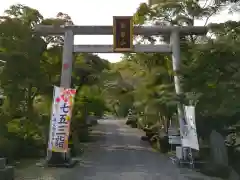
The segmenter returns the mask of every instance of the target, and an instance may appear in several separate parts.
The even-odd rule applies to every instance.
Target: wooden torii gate
[[[99,53],[132,52],[147,52],[172,53],[173,71],[179,71],[180,65],[180,35],[203,35],[207,33],[207,28],[200,26],[132,26],[132,17],[128,16],[119,17],[115,16],[113,19],[113,26],[62,26],[40,25],[36,25],[35,31],[43,35],[60,35],[64,36],[64,44],[63,48],[61,80],[60,86],[66,88],[70,88],[71,84],[72,67],[73,57],[73,52],[80,53]],[[74,45],[74,35],[114,35],[113,41],[114,41],[113,45]],[[170,44],[152,45],[153,44],[143,45],[133,45],[133,35],[143,35],[147,36],[158,35],[170,35]],[[64,156],[59,153],[52,153],[50,160],[51,159],[59,159],[57,165],[60,161],[63,164],[69,164],[68,160],[62,158],[62,162],[60,159]],[[180,86],[179,78],[176,73],[174,78],[176,94],[181,94],[182,92]],[[178,108],[179,123],[180,123],[184,113],[180,104]],[[54,164],[54,160],[50,163]]]

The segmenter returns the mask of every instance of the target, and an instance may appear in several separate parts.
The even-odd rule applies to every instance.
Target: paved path
[[[208,178],[190,170],[178,169],[165,155],[153,151],[147,143],[140,140],[142,134],[139,130],[130,128],[126,126],[124,121],[118,120],[101,120],[96,128],[95,133],[101,134],[101,138],[97,142],[91,143],[88,146],[80,160],[80,164],[71,169],[55,169],[45,170],[45,178],[38,176],[38,178],[22,178],[31,180],[35,179],[42,180],[48,180],[52,179],[61,180],[209,180],[213,180],[215,178]]]
[[[125,125],[125,121],[117,120],[101,120],[97,128],[103,135],[100,141],[90,146],[88,151],[86,151],[80,165],[67,174],[61,176],[61,180],[66,180],[70,177],[71,180],[191,180],[189,179],[199,180],[203,179],[206,180],[209,178],[200,176],[196,173],[189,170],[180,170],[164,155],[153,151],[150,147],[148,143],[140,140],[142,133],[137,129],[132,129]],[[188,178],[191,176],[195,178]]]

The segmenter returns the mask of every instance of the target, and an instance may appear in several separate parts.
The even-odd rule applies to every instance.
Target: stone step
[[[0,169],[4,169],[6,165],[6,158],[0,158]]]
[[[0,180],[13,180],[14,178],[14,168],[11,166],[6,166],[5,169],[0,169]]]

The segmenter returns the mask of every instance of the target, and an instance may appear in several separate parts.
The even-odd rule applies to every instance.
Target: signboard
[[[114,16],[113,19],[113,42],[114,40],[113,47],[113,51],[116,52],[128,52],[133,51],[133,26],[132,17],[130,16]]]
[[[53,101],[52,106],[52,110],[50,126],[49,134],[48,149],[54,152],[68,152],[68,142],[70,126],[70,123],[72,111],[74,98],[76,93],[76,89],[67,89],[59,87],[54,86]]]
[[[195,117],[195,107],[193,106],[185,106],[184,108],[185,116],[185,120],[186,124],[184,125],[184,129],[182,137],[182,146],[185,147],[189,147],[193,149],[199,150],[199,146],[197,134],[196,128]]]

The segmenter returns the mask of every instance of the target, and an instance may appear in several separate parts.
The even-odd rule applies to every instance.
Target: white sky
[[[74,24],[79,25],[112,25],[113,20],[112,19],[113,16],[130,16],[134,14],[140,3],[148,1],[146,0],[61,0],[63,1],[55,0],[1,0],[0,10],[0,14],[3,14],[4,10],[8,9],[10,5],[16,4],[18,3],[26,5],[39,10],[41,14],[45,17],[55,17],[59,11],[60,12],[67,13],[73,20]],[[112,44],[112,36],[75,36],[75,44]],[[222,22],[228,20],[239,20],[239,16],[228,15],[226,11],[219,16],[211,19],[211,21],[216,22]],[[99,56],[108,60],[111,62],[116,62],[120,60],[121,54],[99,54]],[[196,26],[197,25],[203,25],[203,22],[197,22]]]

